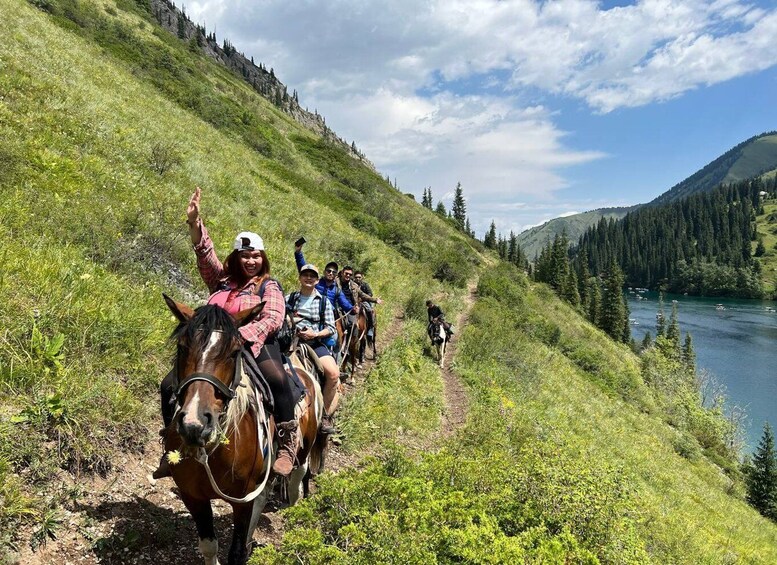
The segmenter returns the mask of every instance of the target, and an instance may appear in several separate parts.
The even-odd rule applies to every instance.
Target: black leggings
[[[294,419],[294,408],[295,402],[290,379],[284,369],[280,349],[274,338],[265,343],[256,359],[257,364],[261,372],[267,381],[273,394],[275,408],[274,413],[277,422],[286,422]],[[160,386],[162,417],[166,428],[170,425],[174,412],[174,407],[170,401],[174,393],[177,385],[175,371],[171,370],[163,380]]]

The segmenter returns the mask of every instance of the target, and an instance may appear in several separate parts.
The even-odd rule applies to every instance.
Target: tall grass
[[[44,11],[19,0],[0,0],[0,31],[6,39],[0,46],[0,283],[0,329],[0,485],[0,540],[5,540],[20,523],[41,520],[47,528],[55,523],[49,508],[67,503],[57,492],[56,470],[107,473],[117,451],[140,450],[157,424],[157,384],[168,367],[171,349],[165,338],[174,325],[160,298],[163,291],[196,306],[205,298],[184,224],[184,208],[195,186],[203,187],[203,215],[220,256],[226,256],[234,233],[246,228],[262,234],[275,275],[289,292],[298,285],[291,242],[305,234],[307,259],[321,264],[333,257],[362,269],[384,305],[379,308],[379,331],[384,331],[404,306],[406,296],[419,284],[436,293],[445,286],[432,278],[434,266],[418,261],[402,245],[424,250],[435,237],[440,249],[454,249],[461,236],[418,205],[399,208],[402,195],[335,146],[316,144],[315,137],[260,97],[247,84],[157,27],[139,4],[67,0],[36,2]],[[418,226],[401,244],[359,228],[352,220],[358,214],[372,215],[376,201],[350,197],[340,180],[355,175],[365,180],[371,194],[382,195],[390,205],[395,223]],[[338,166],[323,171],[304,147],[307,142]]]
[[[584,563],[772,563],[777,557],[777,528],[743,502],[735,480],[702,456],[690,460],[676,449],[682,432],[667,425],[653,392],[642,381],[639,362],[629,350],[609,340],[541,286],[534,286],[513,268],[505,266],[481,275],[480,298],[461,337],[456,366],[470,388],[470,413],[466,427],[441,449],[414,458],[398,447],[360,469],[321,480],[318,494],[287,513],[290,527],[279,548],[265,548],[254,556],[254,563],[282,563],[295,558],[308,562],[435,562],[510,563],[519,562]],[[603,379],[602,369],[615,368],[612,375]],[[393,408],[395,418],[401,418],[403,406]],[[583,352],[594,361],[579,362]],[[353,425],[368,425],[366,418]]]

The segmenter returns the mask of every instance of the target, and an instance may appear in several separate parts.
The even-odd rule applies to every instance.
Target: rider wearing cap
[[[299,275],[300,287],[299,291],[291,293],[286,297],[287,307],[291,310],[300,340],[311,346],[320,360],[324,372],[323,397],[325,416],[321,429],[323,433],[331,434],[335,432],[332,423],[332,416],[336,410],[339,398],[339,369],[331,350],[332,339],[336,334],[334,312],[332,305],[317,289],[319,274],[318,269],[313,264],[304,264],[300,269]],[[320,301],[324,301],[323,308]]]
[[[325,265],[324,275],[320,277],[319,281],[316,285],[316,290],[323,295],[327,297],[333,306],[336,312],[339,310],[344,313],[349,313],[354,310],[354,304],[346,297],[337,283],[338,263],[331,261]],[[302,245],[296,245],[294,254],[298,272],[306,263],[302,250]]]
[[[270,277],[270,266],[261,237],[252,232],[240,232],[233,241],[233,250],[223,263],[218,259],[211,239],[199,213],[201,190],[198,186],[187,207],[187,223],[197,259],[198,269],[211,294],[207,303],[220,306],[233,315],[264,302],[264,307],[255,319],[239,328],[240,334],[254,357],[273,394],[275,409],[274,413],[279,441],[277,457],[273,465],[273,471],[285,477],[292,471],[298,440],[297,421],[294,414],[296,401],[291,382],[284,368],[279,345],[275,339],[276,332],[281,328],[285,314],[285,302],[280,285]],[[176,375],[172,371],[163,381],[161,386],[163,419],[167,430],[172,420],[172,406],[170,401],[175,389]],[[154,477],[168,476],[169,470],[160,462],[160,468],[154,473]]]

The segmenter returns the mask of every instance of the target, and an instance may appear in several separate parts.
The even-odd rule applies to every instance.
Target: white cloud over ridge
[[[647,0],[608,9],[593,0],[438,0],[430,1],[310,0],[301,4],[274,0],[203,0],[186,6],[188,15],[228,38],[241,50],[276,69],[276,74],[299,93],[302,103],[321,112],[337,133],[358,145],[379,168],[399,177],[401,186],[420,194],[422,187],[431,183],[437,198],[461,181],[467,195],[497,205],[516,200],[553,200],[555,192],[569,185],[563,169],[604,157],[602,151],[573,149],[564,143],[568,136],[556,126],[552,109],[542,102],[541,93],[581,100],[596,114],[645,105],[679,96],[686,92],[777,65],[777,7],[764,8],[748,0]],[[481,226],[491,220],[485,211],[474,223]]]

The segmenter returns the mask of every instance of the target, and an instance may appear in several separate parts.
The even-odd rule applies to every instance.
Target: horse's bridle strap
[[[229,387],[222,382],[213,375],[206,373],[191,373],[183,383],[181,383],[176,393],[176,398],[181,398],[181,395],[185,388],[196,381],[203,381],[208,383],[218,390],[223,395],[229,400],[232,400],[235,396],[235,392]]]

